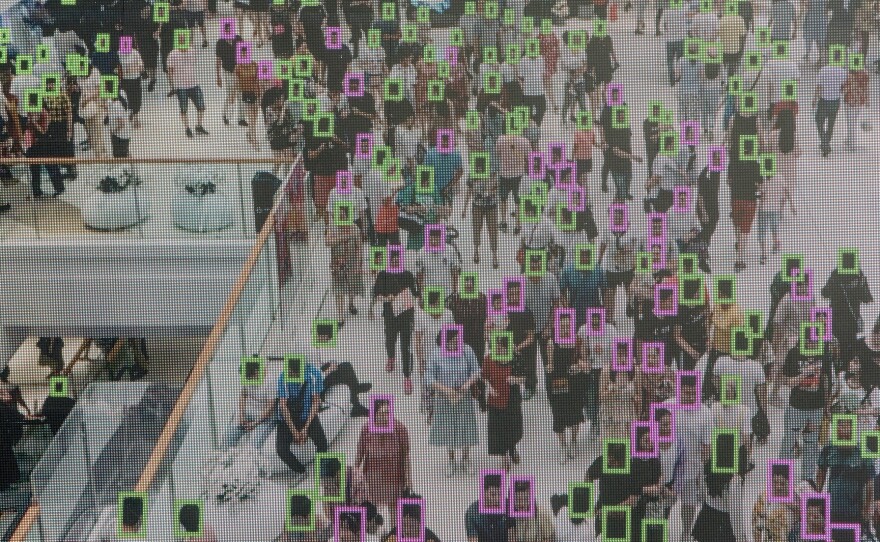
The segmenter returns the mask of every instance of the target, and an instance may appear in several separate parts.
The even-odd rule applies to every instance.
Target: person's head
[[[320,474],[322,491],[324,495],[335,496],[339,493],[342,465],[338,458],[333,457],[322,460]]]
[[[122,508],[122,529],[126,532],[138,532],[142,523],[142,518],[144,510],[144,504],[142,499],[137,497],[127,497],[123,499]]]
[[[360,542],[361,524],[363,520],[363,515],[355,512],[344,512],[339,515],[339,538],[340,542]]]
[[[476,289],[476,279],[474,275],[466,275],[463,280],[464,293],[470,295],[474,293]]]
[[[626,462],[626,448],[624,444],[620,443],[613,443],[607,446],[607,451],[608,455],[607,460],[609,466],[615,468],[620,468],[624,466]]]
[[[559,335],[562,337],[567,338],[571,336],[571,325],[572,321],[570,313],[563,313],[559,315]]]
[[[318,342],[325,343],[331,341],[333,336],[333,324],[320,324],[316,326],[316,334]]]
[[[196,504],[185,504],[180,508],[179,517],[180,523],[184,530],[189,533],[194,533],[199,531],[199,528],[201,511]]]
[[[402,536],[408,539],[412,539],[420,536],[422,518],[421,505],[413,503],[408,503],[401,506],[401,524]]]
[[[442,233],[440,229],[435,228],[430,230],[429,237],[428,242],[429,240],[429,246],[436,249],[442,246],[442,237],[441,233]]]
[[[848,418],[841,418],[837,420],[836,426],[837,440],[847,443],[853,441],[853,426],[852,419]]]
[[[312,503],[309,497],[305,495],[292,495],[290,498],[290,507],[291,523],[295,525],[305,525],[309,523],[312,510]]]
[[[650,427],[646,427],[642,426],[637,428],[636,432],[637,440],[637,447],[639,452],[650,452],[653,448],[653,444]]]
[[[377,506],[367,500],[360,505],[365,509],[367,522],[366,528],[366,532],[372,535],[378,533],[379,529],[384,523],[384,518],[378,511]]]
[[[400,251],[394,250],[392,251],[388,251],[388,268],[395,270],[400,269],[400,262],[401,256]]]
[[[690,59],[692,63],[695,63],[699,54],[699,50],[700,46],[698,42],[694,41],[690,41],[688,45],[688,53],[691,55]]]
[[[391,421],[391,409],[389,399],[377,399],[374,403],[374,422],[376,426],[383,427],[387,427]]]
[[[696,403],[697,399],[697,375],[692,374],[681,375],[680,384],[681,382],[680,393],[680,403],[686,405],[692,405]]]
[[[673,422],[671,410],[664,408],[660,408],[654,413],[657,421],[658,433],[662,436],[669,436],[672,432],[672,424]]]
[[[517,281],[511,281],[507,284],[506,293],[507,302],[509,306],[519,306],[521,298],[521,284]]]
[[[677,203],[679,208],[686,209],[688,206],[689,200],[687,191],[683,190],[677,191],[677,199],[678,199]]]
[[[501,476],[497,474],[489,474],[484,477],[483,483],[484,495],[484,504],[485,508],[496,510],[501,507]]]
[[[675,299],[674,301],[673,291],[667,288],[663,288],[659,290],[660,310],[668,312],[673,310],[675,305]]]
[[[531,483],[526,480],[519,480],[514,483],[514,509],[519,512],[524,512],[529,510],[531,503]]]
[[[774,464],[772,467],[772,493],[774,497],[787,496],[789,493],[789,488],[790,470],[788,465],[784,464]]]
[[[825,510],[826,504],[824,499],[818,498],[813,498],[807,500],[806,517],[807,532],[816,534],[817,533],[825,533]]]

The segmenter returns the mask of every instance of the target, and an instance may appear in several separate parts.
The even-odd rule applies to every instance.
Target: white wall
[[[182,336],[206,333],[213,325],[253,245],[253,239],[231,240],[112,240],[98,239],[86,241],[79,239],[75,242],[49,241],[5,242],[0,247],[0,324],[10,337],[25,335],[78,336]]]

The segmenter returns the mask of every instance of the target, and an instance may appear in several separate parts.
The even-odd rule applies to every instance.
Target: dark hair
[[[307,495],[293,495],[290,499],[290,510],[291,516],[306,517],[311,513],[311,509],[312,501]]]
[[[682,386],[692,387],[696,387],[696,375],[692,374],[686,374],[682,375],[680,381]]]
[[[184,504],[179,511],[179,519],[181,524],[187,532],[196,532],[199,530],[200,514],[200,510],[198,506],[194,504]]]
[[[555,494],[550,497],[550,504],[553,511],[554,515],[557,515],[562,508],[568,506],[568,494]]]
[[[141,521],[144,507],[143,499],[139,497],[127,497],[123,499],[122,508],[122,521],[124,526],[134,526]]]
[[[517,492],[526,491],[530,491],[531,485],[529,481],[523,480],[514,482],[514,491]]]
[[[484,477],[484,488],[501,488],[501,476],[497,474],[489,474]]]
[[[417,504],[404,504],[401,508],[401,515],[404,517],[409,517],[419,519],[421,518],[421,507]]]
[[[322,461],[321,466],[321,477],[336,477],[339,473],[341,469],[342,465],[338,458],[332,457]]]
[[[774,464],[772,467],[772,476],[788,476],[790,472],[789,466],[786,464]]]

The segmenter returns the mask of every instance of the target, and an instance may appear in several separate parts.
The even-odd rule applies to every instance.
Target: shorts
[[[779,221],[779,212],[771,210],[762,210],[758,212],[758,234],[762,239],[768,232],[775,233],[778,231]]]
[[[188,102],[192,101],[198,111],[205,111],[205,107],[204,96],[200,86],[195,86],[187,89],[178,89],[176,93],[181,114],[186,114],[188,110]]]
[[[609,289],[614,289],[621,286],[629,287],[634,277],[634,270],[628,270],[630,271],[618,272],[606,271],[606,281]]]
[[[732,210],[730,215],[735,226],[742,234],[749,234],[755,217],[756,209],[756,201],[752,200],[737,200],[733,199],[731,203]]]
[[[256,94],[252,92],[242,92],[241,99],[242,103],[251,105],[256,103],[257,99]]]
[[[522,176],[514,177],[507,177],[499,176],[499,201],[504,202],[507,200],[508,195],[512,193],[513,195],[514,202],[518,205],[520,201],[520,197],[519,195]]]
[[[188,28],[195,28],[196,26],[203,27],[205,26],[205,13],[202,11],[195,12],[184,10],[183,15],[185,23]]]

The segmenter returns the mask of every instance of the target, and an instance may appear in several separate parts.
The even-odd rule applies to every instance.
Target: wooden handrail
[[[258,261],[263,248],[275,228],[275,212],[278,206],[277,201],[267,218],[252,250],[228,297],[212,330],[190,373],[161,433],[135,488],[135,491],[148,491],[152,484],[166,455],[169,446],[175,434],[214,353],[226,330],[243,291]],[[39,502],[32,501],[11,537],[9,542],[24,542],[40,513]],[[195,159],[187,163],[219,163],[219,160]],[[252,159],[254,163],[273,162],[268,159]],[[293,166],[303,157],[299,154],[294,161]],[[40,159],[35,163],[53,163],[46,160]],[[95,161],[102,164],[108,161]],[[250,163],[245,160],[238,163]]]
[[[26,537],[30,531],[40,514],[40,508],[38,503],[34,501],[26,511],[19,523],[15,531],[9,539],[10,542],[24,542]]]
[[[68,377],[71,373],[74,367],[79,360],[89,348],[92,342],[92,338],[86,338],[80,346],[78,350],[70,362],[63,370],[61,374]]]
[[[249,278],[258,261],[264,245],[274,231],[275,208],[270,213],[250,254],[221,312],[217,322],[213,328],[189,375],[148,461],[134,490],[138,492],[148,491],[152,484],[181,421],[212,358],[217,347],[223,336]]]

